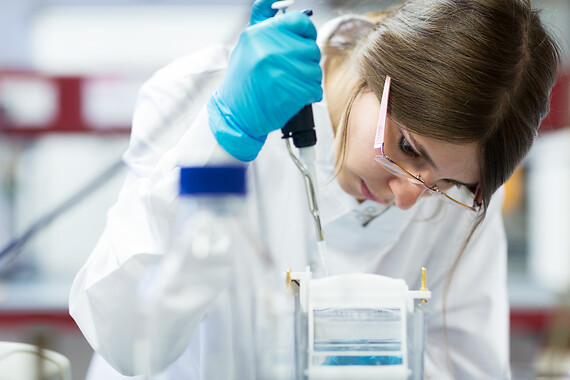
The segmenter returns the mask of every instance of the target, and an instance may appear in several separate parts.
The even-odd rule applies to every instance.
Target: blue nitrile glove
[[[272,17],[276,14],[278,10],[271,8],[271,5],[277,0],[256,0],[252,7],[252,11],[250,19],[249,26],[254,25],[264,20]]]
[[[290,12],[275,18],[270,18],[249,27],[242,34],[236,47],[232,53],[224,80],[218,89],[212,96],[208,104],[209,124],[218,142],[226,151],[239,160],[250,161],[256,157],[262,147],[269,132],[281,128],[306,105],[322,99],[320,56],[320,52],[316,43],[316,30],[308,16],[299,12]],[[267,0],[259,3],[269,3]]]

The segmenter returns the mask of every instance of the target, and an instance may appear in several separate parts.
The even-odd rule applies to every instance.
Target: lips
[[[382,203],[368,188],[363,180],[361,180],[361,191],[363,195],[366,199],[381,203]]]

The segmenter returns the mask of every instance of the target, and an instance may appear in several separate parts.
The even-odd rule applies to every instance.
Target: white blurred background
[[[38,229],[24,246],[0,258],[0,339],[34,343],[40,337],[49,339],[47,346],[71,358],[74,379],[83,379],[92,351],[67,313],[67,298],[72,279],[91,251],[103,228],[106,211],[115,199],[124,174],[120,167],[88,187],[94,191],[89,195],[84,188],[106,170],[118,163],[128,141],[130,122],[138,88],[155,71],[175,58],[215,42],[234,43],[248,20],[251,1],[241,0],[0,0],[0,252],[37,224]],[[545,123],[536,147],[508,186],[508,197],[504,211],[509,240],[509,282],[512,312],[512,364],[516,379],[535,378],[551,334],[559,334],[557,319],[570,285],[570,134],[568,65],[570,60],[570,0],[533,0],[536,6],[543,8],[543,20],[557,35],[564,48],[566,70],[554,94],[553,113]],[[295,9],[313,8],[316,26],[335,15],[389,5],[395,1],[297,0]],[[52,221],[43,219],[76,194],[84,197]]]

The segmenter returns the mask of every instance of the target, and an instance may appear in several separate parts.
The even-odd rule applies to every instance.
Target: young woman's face
[[[420,196],[429,196],[429,192],[422,186],[411,182],[406,178],[390,173],[375,161],[375,156],[380,154],[380,149],[373,149],[380,106],[378,99],[371,91],[360,92],[353,105],[350,116],[343,164],[337,178],[342,189],[360,201],[367,199],[384,204],[394,204],[399,208],[405,210],[414,205]],[[476,155],[478,146],[474,143],[464,144],[447,143],[406,131],[388,116],[385,129],[384,153],[406,170],[415,175],[419,174],[428,185],[437,185],[438,189],[445,191],[456,185],[474,186],[479,182]],[[338,158],[342,144],[340,131],[337,131],[335,142],[335,153]]]

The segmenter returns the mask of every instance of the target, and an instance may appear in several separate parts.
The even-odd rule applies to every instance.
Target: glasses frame
[[[374,144],[374,149],[380,149],[381,154],[375,156],[375,160],[382,165],[384,169],[394,174],[407,179],[414,184],[422,186],[429,191],[431,195],[435,195],[448,203],[459,205],[472,211],[477,212],[481,209],[481,204],[478,200],[480,197],[480,185],[478,184],[475,191],[473,205],[469,206],[466,204],[455,199],[444,192],[438,189],[436,185],[431,186],[425,183],[419,174],[415,175],[405,169],[384,153],[384,145],[386,130],[386,126],[388,102],[391,82],[391,77],[387,75],[385,81],[380,107],[376,134]]]

